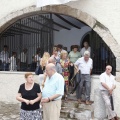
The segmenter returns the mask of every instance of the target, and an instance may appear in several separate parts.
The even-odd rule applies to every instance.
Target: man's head
[[[46,74],[50,77],[56,72],[56,68],[54,64],[52,63],[50,63],[46,65]]]
[[[54,63],[52,64],[56,65],[56,60],[52,57],[50,57],[48,61],[48,63]]]
[[[89,46],[88,42],[84,42],[84,47],[87,48]]]
[[[24,48],[23,51],[25,53],[27,53],[27,48]]]
[[[87,61],[88,61],[90,56],[90,52],[89,51],[85,51],[84,54],[84,60]]]
[[[7,51],[8,50],[8,46],[6,45],[4,45],[4,51]]]
[[[57,45],[57,50],[60,51],[61,51],[63,46],[60,44]]]
[[[107,65],[106,68],[105,72],[106,70],[106,74],[110,75],[112,70],[112,67],[109,65]]]

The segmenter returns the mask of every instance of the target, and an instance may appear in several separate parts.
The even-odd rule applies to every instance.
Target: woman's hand
[[[36,102],[34,100],[30,100],[29,103],[30,104],[32,105]]]
[[[28,106],[30,102],[29,100],[24,100],[24,101]]]

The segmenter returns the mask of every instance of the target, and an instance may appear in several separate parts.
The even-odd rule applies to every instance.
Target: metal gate
[[[6,45],[8,47],[6,48],[8,53],[7,53],[9,57],[13,63],[11,64],[15,64],[15,60],[17,66],[16,70],[21,71],[34,71],[36,67],[35,63],[34,66],[31,67],[32,64],[33,66],[33,57],[38,53],[36,52],[40,52],[40,56],[42,56],[44,52],[44,51],[48,51],[50,53],[52,52],[53,42],[54,44],[53,37],[53,30],[57,30],[53,28],[52,17],[52,15],[50,14],[39,14],[41,15],[29,16],[30,17],[20,19],[16,22],[7,28],[4,32],[0,34],[0,51],[4,51],[3,50]],[[7,66],[5,69],[5,66],[6,63],[10,64],[10,60],[3,60],[1,61],[0,65],[4,61],[5,64],[3,65],[1,65],[1,70],[7,70],[11,69]],[[12,54],[16,54],[17,58],[13,60],[11,57],[14,55]],[[25,67],[23,68],[24,67],[20,65],[20,61],[21,62],[24,62]],[[26,54],[26,56],[21,55],[24,51],[28,51],[24,54]],[[22,57],[26,57],[27,58],[22,58]],[[21,61],[21,59],[25,59],[23,60]]]

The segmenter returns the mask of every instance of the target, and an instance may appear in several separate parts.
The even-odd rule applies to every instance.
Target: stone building
[[[60,33],[55,33],[55,35],[53,35],[54,41],[51,42],[54,44],[58,44],[62,43],[70,49],[70,44],[66,44],[69,43],[59,39],[62,35],[61,39],[65,39],[64,33],[71,35],[72,35],[73,32],[75,37],[73,37],[69,42],[80,45],[82,44],[82,40],[86,32],[87,33],[88,33],[93,30],[102,40],[107,46],[110,50],[115,58],[115,63],[116,65],[114,70],[116,78],[117,83],[117,87],[114,94],[115,98],[114,105],[115,103],[115,110],[116,110],[119,117],[120,117],[120,97],[119,93],[120,87],[120,39],[119,41],[120,35],[120,28],[119,30],[120,24],[119,20],[120,18],[120,1],[118,0],[80,0],[72,2],[66,3],[68,4],[60,5],[47,6],[40,8],[36,8],[36,1],[34,0],[20,0],[22,1],[16,0],[11,0],[9,1],[5,0],[1,0],[0,4],[0,41],[6,41],[6,39],[1,38],[4,32],[7,36],[9,32],[5,33],[10,27],[11,27],[15,23],[19,20],[26,18],[30,16],[33,16],[41,14],[50,14],[48,13],[54,14],[58,14],[62,15],[62,17],[68,16],[67,19],[71,19],[71,22],[73,18],[74,18],[78,20],[82,23],[83,23],[84,28],[81,27],[81,30],[85,32],[84,33],[83,35],[82,32],[77,31],[74,29],[70,29],[72,30],[68,33],[66,32],[68,31],[60,30]],[[94,84],[95,84],[93,88],[96,89],[99,82],[99,74],[95,74],[93,75],[92,76],[92,80]],[[0,46],[1,48],[4,43],[0,42]],[[73,43],[73,39],[75,39],[77,36],[77,40]],[[94,90],[92,90],[92,100],[93,98]],[[6,73],[4,72],[0,72],[1,75]],[[71,39],[68,38],[68,35],[66,36],[67,39]],[[5,79],[8,80],[7,76]],[[82,38],[78,39],[80,37]],[[94,41],[91,42],[94,43]],[[49,46],[48,49],[50,48]]]

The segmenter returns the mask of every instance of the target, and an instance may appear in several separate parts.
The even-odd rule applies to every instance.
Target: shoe
[[[118,120],[118,117],[116,116],[113,118],[116,120]]]
[[[81,104],[81,99],[78,99],[78,103]]]
[[[91,105],[92,103],[90,101],[86,101],[86,105]]]
[[[89,101],[90,103],[94,103],[94,101]]]
[[[108,119],[111,120],[115,120],[115,118],[110,118],[112,119]]]

